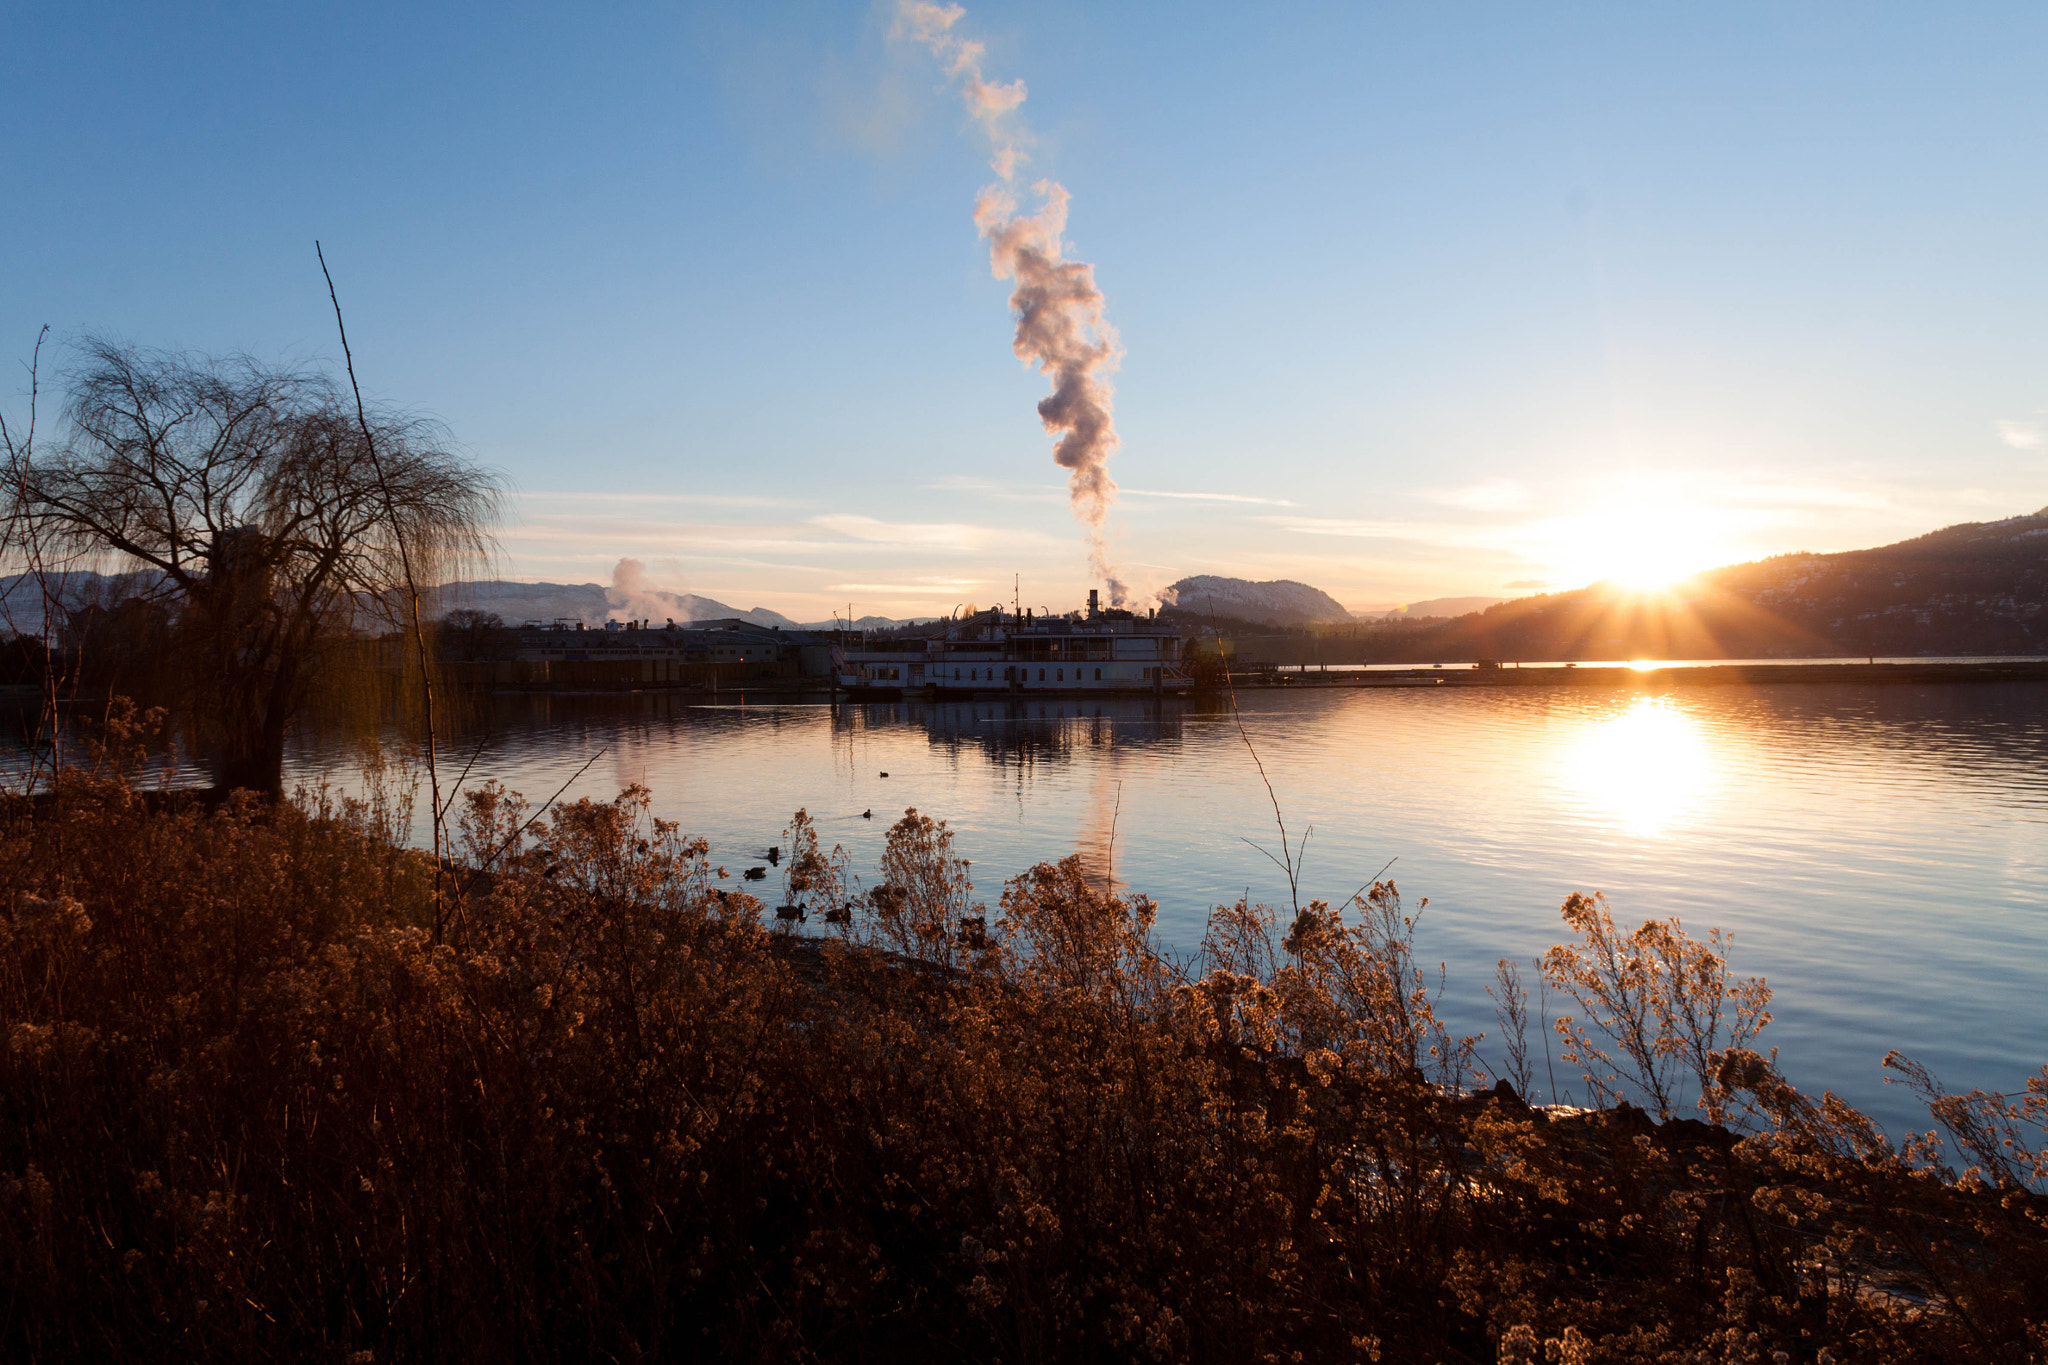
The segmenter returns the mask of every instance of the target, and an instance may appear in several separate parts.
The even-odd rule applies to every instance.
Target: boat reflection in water
[[[1193,709],[1184,699],[1098,696],[1084,699],[866,703],[833,707],[831,725],[835,741],[850,747],[859,736],[882,731],[896,736],[907,728],[922,731],[933,754],[955,767],[965,759],[978,759],[1023,787],[1043,768],[1066,767],[1084,759],[1093,762],[1158,750],[1171,754],[1183,743],[1183,718]]]
[[[1048,842],[1042,857],[1078,853],[1089,876],[1099,889],[1135,889],[1114,871],[1126,772],[1142,782],[1142,774],[1182,761],[1187,719],[1204,716],[1214,708],[1175,698],[1097,697],[1085,699],[870,703],[834,708],[832,730],[849,772],[860,767],[854,756],[868,736],[890,737],[921,730],[929,757],[956,774],[976,767],[996,774],[1019,816],[1042,794],[1064,791],[1081,798],[1072,829]]]

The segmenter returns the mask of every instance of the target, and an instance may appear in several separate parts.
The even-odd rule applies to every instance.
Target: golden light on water
[[[1563,784],[1590,806],[1633,833],[1657,836],[1696,807],[1713,785],[1715,775],[1711,742],[1697,722],[1667,698],[1640,698],[1625,711],[1589,725],[1571,740],[1564,759]]]

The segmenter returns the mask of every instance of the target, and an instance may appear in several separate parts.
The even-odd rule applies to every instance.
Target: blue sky
[[[1849,548],[2048,504],[2048,176],[2047,11],[2034,6],[1231,6],[970,4],[957,29],[986,43],[989,76],[1026,81],[1036,167],[1071,190],[1070,255],[1093,263],[1122,341],[1114,551],[1140,585],[1202,572],[1306,580],[1353,606],[1569,586],[1645,563],[1693,566],[1789,550]],[[505,576],[588,582],[631,555],[663,586],[814,619],[834,604],[899,615],[1010,597],[1064,608],[1086,591],[1084,546],[1034,410],[1046,382],[1011,355],[1007,297],[970,219],[988,153],[929,54],[889,40],[891,5],[813,3],[753,6],[35,6],[12,16],[0,103],[0,357],[26,359],[37,328],[317,363],[339,359],[312,241],[326,244],[368,390],[439,418],[516,489],[503,539]],[[21,410],[19,371],[0,388],[10,417]]]

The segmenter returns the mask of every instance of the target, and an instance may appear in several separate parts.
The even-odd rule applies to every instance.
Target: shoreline
[[[2048,682],[2048,660],[2025,659],[2008,662],[1819,662],[1692,664],[1639,667],[1604,665],[1564,665],[1437,668],[1423,665],[1400,669],[1232,673],[1230,686],[1239,691],[1342,689],[1515,687],[1598,687],[1646,690],[1677,686],[1860,684],[1911,685]],[[708,700],[754,697],[799,698],[848,703],[1048,701],[1155,698],[1154,691],[1036,691],[1020,694],[999,689],[934,699],[907,690],[893,694],[852,695],[802,679],[760,679],[741,687],[710,688],[637,684],[617,689],[537,687],[491,689],[490,695],[610,695],[658,693]],[[1222,686],[1199,686],[1183,696],[1204,699],[1228,695]]]
[[[1232,674],[1232,686],[1238,689],[1276,690],[1302,688],[1585,686],[1648,688],[1676,685],[1863,684],[1919,684],[2048,682],[2048,661],[2024,659],[2007,662],[1814,662],[1653,665],[1645,667],[1565,665],[1438,668],[1420,665],[1404,670]]]
[[[1600,687],[1651,690],[1674,686],[1858,684],[1952,684],[2048,682],[2048,660],[2020,659],[2011,661],[1875,662],[1695,663],[1641,667],[1606,665],[1502,665],[1496,668],[1411,666],[1406,668],[1233,672],[1229,686],[1237,691],[1418,688],[1525,687]],[[932,698],[915,689],[847,691],[804,678],[763,678],[721,688],[639,682],[614,687],[526,685],[479,689],[487,696],[575,696],[670,695],[698,701],[803,700],[834,704],[966,703],[1157,699],[1155,690],[1035,690],[1023,693],[994,689]],[[1199,685],[1179,697],[1208,700],[1229,695],[1221,685]]]
[[[1567,687],[1660,690],[1674,686],[1861,685],[1933,685],[2048,682],[2048,659],[2023,658],[2010,660],[1900,662],[1814,661],[1610,665],[1471,666],[1349,667],[1336,671],[1265,669],[1231,673],[1229,686],[1199,685],[1181,697],[1211,699],[1236,691],[1421,688]],[[970,696],[927,697],[916,691],[853,693],[806,678],[757,678],[740,685],[710,688],[681,683],[637,682],[615,686],[531,684],[473,689],[471,696],[614,696],[660,694],[701,701],[766,699],[868,704],[1156,699],[1153,689],[1012,692],[999,689],[975,692]],[[0,684],[0,701],[29,702],[42,696],[38,686]]]

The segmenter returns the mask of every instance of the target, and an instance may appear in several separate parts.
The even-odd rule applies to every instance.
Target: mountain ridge
[[[1433,617],[1452,618],[1476,612],[1512,599],[1481,595],[1468,595],[1421,600],[1386,609],[1354,609],[1351,614],[1356,620],[1417,619]]]
[[[1727,658],[1812,654],[2048,652],[2048,506],[2037,512],[1985,522],[1959,523],[1885,545],[1823,554],[1800,551],[1703,571],[1662,594],[1636,593],[1611,583],[1505,600],[1443,620],[1429,614],[1486,598],[1440,598],[1411,603],[1404,611],[1352,613],[1326,592],[1295,580],[1256,581],[1207,574],[1186,576],[1164,591],[1161,618],[1197,627],[1213,621],[1281,628],[1336,627],[1338,636],[1373,640],[1407,658]],[[800,623],[768,608],[739,609],[709,597],[646,588],[634,577],[616,575],[613,585],[474,580],[443,584],[423,594],[423,605],[435,618],[463,608],[494,612],[509,623],[566,619],[591,625],[626,617],[687,622],[733,619],[780,629],[834,629],[839,621]],[[78,605],[131,594],[148,574],[77,570],[61,575],[64,598]],[[0,576],[0,624],[23,635],[41,632],[41,603],[26,574]],[[852,623],[858,629],[890,629],[935,619],[869,616]]]
[[[1160,593],[1169,611],[1195,621],[1206,615],[1273,625],[1301,625],[1352,620],[1352,614],[1326,592],[1294,580],[1256,581],[1206,574],[1183,577]]]
[[[1640,593],[1605,582],[1572,591],[1513,599],[1439,625],[1410,627],[1403,657],[1532,659],[1782,657],[1804,655],[2018,654],[2048,652],[2048,507],[2039,512],[1987,522],[1960,523],[1882,546],[1827,553],[1795,552],[1703,571],[1661,593]]]
[[[718,619],[737,619],[760,626],[793,629],[801,628],[795,620],[766,608],[740,609],[704,596],[637,587],[630,591],[597,583],[566,584],[543,581],[528,583],[509,580],[467,580],[441,585],[422,594],[424,610],[437,618],[459,609],[493,611],[513,626],[527,620],[567,620],[594,626],[610,619],[673,619],[681,623]]]

